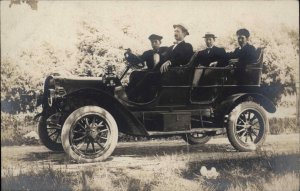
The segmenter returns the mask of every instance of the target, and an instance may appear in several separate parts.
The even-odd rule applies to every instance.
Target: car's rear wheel
[[[102,161],[106,159],[111,155],[115,148],[117,144],[118,138],[118,130],[116,121],[110,113],[104,109],[100,107],[94,106],[84,106],[72,112],[66,120],[63,127],[62,132],[62,141],[63,147],[66,153],[73,159],[79,162],[95,162]]]
[[[197,145],[197,144],[199,145],[207,143],[211,138],[211,137],[204,133],[193,133],[189,134],[186,134],[182,136],[183,140],[192,145]]]
[[[229,140],[236,149],[240,151],[249,151],[254,150],[261,146],[264,142],[266,138],[267,133],[269,129],[269,124],[267,116],[265,111],[261,105],[251,101],[243,102],[238,105],[233,109],[229,115],[228,127],[227,132]]]
[[[63,151],[63,149],[61,141],[61,133],[62,125],[60,124],[60,120],[61,116],[60,113],[55,113],[55,114],[48,116],[50,117],[42,116],[40,117],[38,125],[38,132],[40,140],[43,145],[49,149],[53,151]]]

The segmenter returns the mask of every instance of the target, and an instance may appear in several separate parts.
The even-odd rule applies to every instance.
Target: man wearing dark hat
[[[133,71],[130,76],[130,82],[127,88],[128,90],[128,97],[132,99],[130,100],[141,101],[149,101],[154,96],[155,90],[152,90],[158,85],[160,78],[160,73],[149,73],[149,70],[155,71],[158,71],[162,63],[163,59],[163,55],[165,55],[167,50],[168,50],[168,47],[160,47],[161,43],[161,41],[163,37],[155,34],[151,34],[148,38],[151,42],[152,50],[145,51],[141,56],[139,56],[140,59],[142,63],[146,62],[147,68],[148,70],[144,71]]]
[[[249,40],[250,34],[248,30],[243,28],[244,29],[239,29],[236,33],[238,42],[240,46],[240,47],[235,49],[235,51],[227,54],[228,58],[229,59],[237,59],[237,62],[234,62],[234,60],[229,60],[229,64],[230,63],[234,64],[236,67],[234,74],[236,79],[239,81],[237,82],[242,84],[248,80],[245,71],[247,65],[251,64],[255,64],[257,61],[257,55],[256,50],[254,46],[249,44]]]
[[[193,48],[191,44],[185,42],[184,40],[185,36],[189,35],[188,29],[182,24],[175,24],[177,25],[173,25],[174,31],[174,36],[176,41],[173,46],[169,47],[165,59],[166,60],[162,65],[160,69],[161,73],[165,72],[167,71],[169,67],[176,67],[180,66],[185,65],[188,63],[191,58],[193,54]]]
[[[168,47],[160,47],[161,43],[161,41],[163,37],[155,34],[151,34],[148,39],[150,40],[152,48],[152,50],[145,51],[140,57],[140,58],[142,62],[146,62],[147,68],[150,69],[156,68],[156,66],[161,64],[162,60],[162,55],[167,51]]]
[[[226,66],[226,53],[224,48],[220,48],[215,46],[214,43],[216,38],[217,38],[214,34],[210,33],[206,33],[204,37],[207,48],[198,52],[197,56],[195,59],[195,63],[199,64],[202,66],[207,66],[205,67],[214,66],[222,67]]]
[[[244,67],[248,64],[252,64],[256,62],[257,60],[256,50],[254,46],[253,46],[248,43],[250,35],[249,31],[248,30],[243,28],[244,29],[239,29],[236,33],[238,42],[240,46],[239,48],[236,48],[234,52],[228,53],[228,58],[231,59],[238,59],[238,62],[236,66],[239,68],[243,68]]]

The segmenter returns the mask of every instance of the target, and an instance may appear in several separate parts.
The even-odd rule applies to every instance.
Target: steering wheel
[[[130,69],[131,68],[140,69],[144,67],[144,64],[142,60],[137,56],[131,53],[130,49],[128,50],[124,53],[124,55],[126,60],[128,61]]]

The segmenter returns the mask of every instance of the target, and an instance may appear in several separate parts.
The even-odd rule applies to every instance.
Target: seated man
[[[241,46],[237,48],[236,48],[234,52],[228,53],[227,56],[230,59],[238,59],[238,62],[237,67],[244,67],[248,64],[252,64],[256,62],[257,60],[256,50],[254,46],[249,44],[249,40],[250,34],[248,30],[246,29],[239,29],[236,33],[239,45]]]
[[[215,35],[210,33],[206,33],[204,37],[207,48],[198,52],[197,56],[195,59],[196,66],[197,65],[199,65],[207,67],[211,66],[215,66],[222,67],[226,66],[226,53],[224,48],[220,48],[214,45],[216,37]]]
[[[212,67],[216,66],[220,67],[223,67],[227,65],[227,61],[225,49],[223,48],[216,47],[214,44],[216,37],[215,35],[210,33],[206,33],[204,37],[207,48],[196,53],[197,54],[194,61],[195,65],[196,66],[201,65],[199,66]],[[195,70],[192,85],[194,87],[198,85],[199,81],[203,74],[204,70],[203,68],[203,70],[197,69],[199,70]],[[206,73],[210,73],[214,70],[205,70]]]
[[[128,96],[131,100],[138,101],[138,102],[149,101],[154,97],[155,92],[155,88],[158,84],[160,80],[160,75],[158,72],[157,75],[154,71],[157,71],[162,63],[163,59],[163,57],[168,49],[168,47],[160,47],[161,43],[161,41],[163,37],[155,34],[151,34],[148,39],[150,40],[152,46],[152,50],[145,51],[139,58],[140,59],[142,63],[146,62],[147,68],[148,70],[144,71],[133,71],[130,77],[130,82],[127,88]],[[149,70],[153,71],[152,73],[149,73]]]
[[[163,55],[165,55],[168,49],[168,47],[160,47],[161,43],[161,41],[163,37],[155,34],[151,34],[153,35],[150,35],[148,39],[149,39],[151,43],[152,49],[144,52],[140,57],[140,58],[142,62],[146,62],[147,67],[150,71],[151,70],[157,67],[155,66],[161,65],[163,58],[162,60]]]
[[[163,73],[167,71],[169,66],[170,67],[177,67],[182,65],[186,65],[190,60],[193,54],[193,48],[191,44],[185,42],[184,40],[185,36],[189,35],[189,33],[187,29],[184,25],[180,24],[176,24],[178,25],[173,25],[174,31],[174,36],[176,41],[173,46],[169,47],[169,48],[165,57],[165,61],[160,68],[161,73]]]
[[[240,46],[240,47],[235,49],[235,51],[227,54],[228,59],[236,59],[239,61],[234,63],[236,67],[236,69],[234,73],[235,78],[239,81],[237,82],[243,84],[247,79],[246,80],[245,70],[247,65],[251,64],[255,64],[257,60],[257,55],[255,47],[249,44],[249,42],[250,32],[246,29],[239,29],[236,33],[238,42]],[[229,62],[233,63],[231,61],[231,60]]]

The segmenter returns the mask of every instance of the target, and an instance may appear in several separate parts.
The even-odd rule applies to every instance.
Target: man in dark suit
[[[166,53],[168,49],[168,47],[160,47],[161,43],[161,41],[163,37],[155,34],[151,34],[148,39],[150,40],[152,48],[152,50],[145,51],[140,57],[140,58],[142,62],[146,62],[147,68],[151,70],[160,66],[163,59],[162,58]]]
[[[145,51],[139,58],[141,63],[146,63],[147,66],[147,70],[141,71],[133,71],[130,76],[130,82],[127,88],[128,96],[131,100],[139,102],[146,102],[152,100],[155,95],[157,87],[160,81],[160,76],[159,69],[163,61],[163,57],[164,57],[169,47],[160,47],[161,41],[163,37],[155,34],[151,34],[148,38],[151,42],[152,50]]]
[[[165,61],[160,68],[161,73],[163,73],[167,71],[169,66],[170,67],[176,67],[180,66],[185,65],[189,62],[193,54],[193,48],[191,44],[185,42],[184,40],[185,36],[189,35],[188,29],[182,24],[175,24],[177,25],[173,25],[174,31],[174,36],[176,41],[173,46],[169,47],[169,48],[165,57]]]
[[[210,33],[206,33],[204,37],[207,48],[203,50],[199,51],[194,61],[197,65],[206,66],[204,67],[215,66],[222,67],[226,66],[226,53],[224,48],[220,48],[214,45],[214,44],[216,37],[215,35]]]
[[[236,33],[238,42],[240,46],[240,47],[235,49],[235,51],[227,54],[230,63],[236,66],[235,70],[234,75],[238,82],[238,84],[243,84],[248,81],[247,76],[247,75],[245,71],[247,65],[251,64],[255,64],[257,61],[257,55],[256,50],[254,46],[249,44],[249,42],[250,32],[246,29],[242,28],[244,29],[239,29]]]
[[[239,45],[241,46],[237,48],[236,48],[234,52],[228,53],[227,55],[229,59],[238,59],[238,61],[235,65],[239,68],[244,68],[246,65],[256,63],[257,59],[257,57],[256,50],[254,46],[249,44],[249,40],[250,34],[248,30],[246,29],[239,29],[236,33]]]

